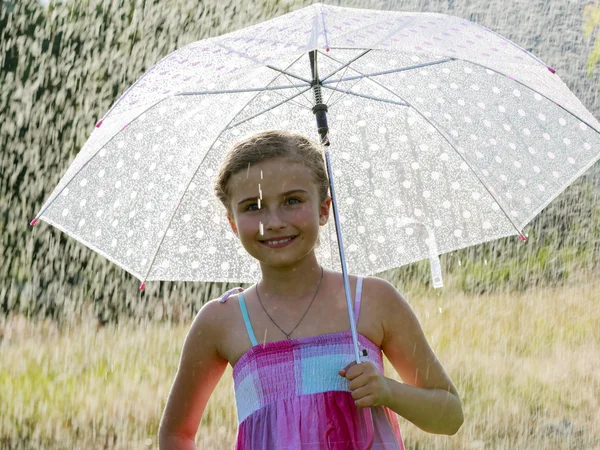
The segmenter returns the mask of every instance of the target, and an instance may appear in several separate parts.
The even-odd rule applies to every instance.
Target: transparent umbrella
[[[357,364],[360,356],[350,297],[348,271],[365,276],[429,258],[435,287],[443,286],[438,255],[518,233],[524,241],[523,227],[599,158],[599,124],[549,66],[530,53],[492,31],[461,18],[441,14],[364,10],[316,4],[248,28],[190,44],[164,57],[124,93],[101,120],[34,220],[43,219],[102,255],[143,281],[166,280],[252,282],[260,278],[259,264],[246,253],[227,225],[224,209],[212,192],[218,166],[232,143],[251,132],[273,128],[291,129],[321,139],[326,157],[335,219],[322,229],[321,245],[315,252],[325,268],[342,268]]]

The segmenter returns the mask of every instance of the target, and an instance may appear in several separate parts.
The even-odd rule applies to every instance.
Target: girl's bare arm
[[[204,305],[195,318],[186,337],[177,373],[168,398],[159,428],[159,449],[164,450],[195,449],[195,436],[203,413],[209,398],[225,370],[228,362],[218,353],[219,327],[219,313],[223,313],[217,300],[212,300]]]
[[[428,343],[416,316],[408,303],[394,287],[385,280],[379,279],[377,289],[379,290],[377,298],[382,299],[385,312],[383,316],[384,338],[382,345],[383,352],[402,379],[403,383],[387,378],[391,393],[388,407],[423,430],[431,433],[453,435],[459,430],[464,420],[462,406],[458,392]]]

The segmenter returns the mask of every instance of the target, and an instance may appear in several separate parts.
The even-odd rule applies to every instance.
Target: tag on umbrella
[[[442,273],[441,264],[432,230],[427,227],[430,234],[430,238],[425,239],[429,252],[429,258],[432,277],[433,283],[433,287],[436,289],[443,287]]]

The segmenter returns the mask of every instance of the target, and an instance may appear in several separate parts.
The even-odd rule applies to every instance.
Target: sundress
[[[297,450],[346,450],[363,449],[366,441],[365,431],[366,427],[362,412],[355,404],[348,386],[349,381],[337,373],[355,359],[351,330],[346,331],[259,344],[252,329],[241,287],[228,290],[219,301],[224,303],[232,293],[238,291],[240,308],[252,346],[237,362],[233,368],[233,374],[238,423],[236,450],[272,450],[276,449]],[[391,409],[382,405],[371,408],[374,432],[372,450],[404,450],[397,417]],[[358,336],[360,354],[367,349],[367,356],[361,356],[361,361],[371,361],[383,375],[384,369],[381,348],[359,332]],[[357,281],[354,315],[356,324],[359,316],[362,285],[362,276]]]

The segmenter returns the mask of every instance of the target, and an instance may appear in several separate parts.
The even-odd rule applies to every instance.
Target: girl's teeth
[[[267,244],[273,245],[290,241],[291,239],[292,238],[287,238],[289,239],[286,239],[278,241],[267,241]]]

